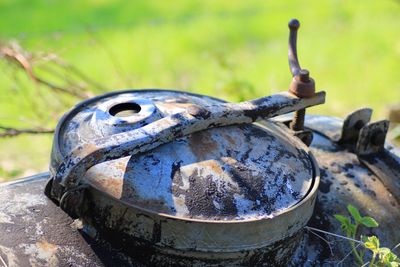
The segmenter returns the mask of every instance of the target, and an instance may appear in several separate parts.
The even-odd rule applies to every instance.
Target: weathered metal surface
[[[378,228],[362,229],[361,233],[365,235],[376,235],[380,238],[382,245],[391,248],[400,242],[400,229],[397,224],[400,219],[399,207],[400,199],[391,194],[383,181],[360,162],[357,156],[348,150],[346,146],[341,146],[322,135],[314,133],[314,139],[311,147],[321,169],[321,181],[314,214],[308,225],[334,234],[343,235],[339,223],[332,215],[337,214],[347,214],[346,205],[351,204],[359,208],[361,213],[375,218],[380,224]],[[354,266],[354,260],[350,253],[351,249],[348,242],[339,238],[317,232],[325,241],[310,231],[306,231],[291,265],[296,266]],[[311,120],[306,117],[306,127],[330,134],[340,132],[342,128],[339,119],[322,116],[313,116]],[[394,148],[393,157],[400,161],[400,152]],[[323,129],[323,125],[329,125],[325,132]],[[331,125],[337,125],[336,129]],[[386,159],[382,158],[387,164]]]
[[[366,124],[360,131],[355,150],[355,152],[358,156],[360,161],[366,165],[372,171],[378,176],[389,190],[396,198],[400,199],[400,160],[394,152],[396,150],[392,147],[388,146],[385,147],[385,140],[389,127],[389,121],[383,120],[385,121],[380,121]]]
[[[87,205],[91,208],[86,211],[83,217],[84,222],[95,227],[98,235],[123,245],[129,250],[130,247],[138,247],[142,250],[152,249],[161,255],[153,255],[157,261],[163,261],[174,262],[175,265],[180,264],[182,257],[205,262],[211,260],[223,264],[224,260],[241,265],[248,261],[255,253],[261,257],[270,256],[270,261],[281,261],[290,257],[291,250],[282,250],[278,255],[263,255],[274,249],[274,244],[292,238],[307,222],[304,218],[311,216],[313,203],[316,195],[312,192],[304,201],[282,212],[271,218],[257,219],[241,221],[232,221],[214,222],[206,220],[180,219],[169,216],[157,216],[157,214],[132,207],[128,208],[118,200],[112,199],[106,202],[102,192],[92,188],[87,198]],[[285,243],[289,248],[296,244]]]
[[[70,155],[66,155],[63,161],[57,168],[54,178],[52,195],[56,198],[60,199],[63,192],[60,187],[55,185],[60,185],[67,189],[77,185],[79,182],[79,178],[84,176],[85,172],[91,167],[102,162],[115,159],[126,156],[145,152],[158,146],[194,132],[196,132],[214,127],[237,124],[250,123],[260,119],[264,119],[325,102],[324,101],[325,94],[322,91],[312,98],[302,99],[296,97],[288,93],[282,93],[267,97],[244,102],[237,104],[209,104],[202,107],[194,105],[182,112],[171,115],[163,118],[137,129],[112,135],[84,143],[73,150]]]
[[[35,266],[49,266],[41,253],[30,253],[25,247],[41,247],[35,244],[42,239],[56,246],[57,266],[83,265],[88,266],[137,266],[140,262],[149,265],[148,261],[159,254],[149,248],[135,250],[131,247],[118,246],[114,243],[123,243],[124,239],[114,235],[115,241],[112,246],[98,233],[89,228],[71,227],[72,220],[42,194],[48,175],[25,181],[0,185],[0,197],[2,205],[0,205],[0,255],[8,265],[29,266],[39,263]],[[308,225],[320,229],[337,234],[342,234],[339,223],[334,219],[333,214],[347,214],[346,205],[350,203],[360,209],[361,213],[376,218],[380,226],[364,233],[378,235],[383,246],[392,247],[400,241],[400,231],[398,226],[400,205],[399,200],[392,195],[377,176],[362,165],[356,155],[322,135],[314,131],[314,139],[311,148],[321,168],[321,181],[315,211]],[[346,257],[350,250],[348,242],[331,236],[319,233],[329,244],[309,231],[304,229],[304,234],[293,237],[295,239],[272,245],[276,250],[287,249],[299,239],[301,244],[295,247],[296,251],[289,266],[352,266],[354,262],[351,255]],[[306,117],[306,127],[317,128],[319,132],[323,132],[322,125],[330,125],[328,132],[341,132],[340,120],[333,118],[313,115],[312,120]],[[246,262],[247,266],[272,266],[271,258],[263,257],[255,253],[252,261]],[[233,266],[232,261],[228,260],[217,263],[210,260],[206,266]],[[202,265],[188,256],[182,260],[182,265]],[[400,150],[395,148],[387,148],[396,158],[400,160]],[[169,262],[159,262],[159,266],[171,264]],[[338,125],[336,131],[332,125]]]
[[[380,152],[384,150],[385,141],[387,132],[389,128],[389,121],[384,120],[376,122],[372,123],[369,123],[361,128],[357,142],[355,150],[356,154],[361,156],[363,155],[367,155]]]
[[[329,140],[333,141],[335,143],[340,139],[342,131],[343,121],[342,119],[334,117],[329,117],[329,119],[326,119],[326,116],[312,115],[307,115],[307,119],[305,122],[305,127],[310,129],[312,125],[312,130],[321,134],[329,138]]]
[[[119,95],[104,102],[98,105],[88,124],[87,134],[102,137],[137,129],[162,118],[163,116],[154,103],[154,102],[148,99],[130,95]],[[118,116],[119,111],[131,111],[131,114],[126,114],[126,116]]]
[[[98,229],[123,234],[153,243],[161,247],[203,252],[221,252],[220,257],[223,253],[243,251],[260,248],[282,239],[293,235],[306,223],[312,211],[318,179],[307,179],[315,183],[304,187],[312,191],[302,192],[303,196],[301,200],[286,195],[292,190],[285,186],[291,186],[296,189],[295,180],[284,176],[246,177],[246,175],[236,176],[236,182],[241,181],[246,184],[237,186],[245,195],[233,194],[234,202],[229,199],[232,195],[228,186],[225,192],[219,188],[214,188],[215,192],[208,192],[207,189],[213,189],[212,185],[204,191],[200,188],[197,193],[200,200],[190,194],[198,188],[188,185],[190,190],[183,192],[189,200],[194,200],[200,202],[184,205],[179,203],[179,197],[170,205],[175,208],[170,210],[164,198],[174,196],[168,193],[169,183],[157,193],[159,185],[170,180],[170,164],[161,165],[167,168],[167,177],[152,177],[152,172],[146,169],[145,160],[139,158],[132,161],[137,163],[139,177],[129,174],[125,176],[128,192],[133,188],[150,192],[141,193],[140,199],[128,194],[123,200],[104,196],[105,192],[112,194],[111,189],[107,192],[104,187],[108,184],[100,178],[97,182],[102,184],[101,190],[96,189],[96,185],[92,186],[87,197],[88,202],[85,206],[90,207],[83,213],[82,217]],[[226,202],[233,206],[233,210],[229,210],[229,206],[225,208],[228,213],[220,213],[216,206],[222,208],[224,203],[218,204],[218,192],[226,194],[227,198]],[[95,175],[99,170],[87,174],[88,182],[92,184],[98,179]],[[207,177],[197,177],[196,183],[204,187],[208,185]],[[155,152],[155,158],[167,151],[170,145],[174,148],[173,143]],[[282,155],[281,164],[291,164],[296,170],[296,162],[287,162],[286,156]],[[174,174],[174,179],[180,180],[175,175],[182,175],[185,171],[182,164],[179,172]],[[273,211],[264,208],[271,208],[271,205],[284,205],[280,208]],[[165,209],[163,213],[155,213],[153,209],[160,210],[160,202]],[[164,155],[160,158],[163,162],[173,160]],[[175,203],[182,205],[183,210],[179,211],[175,207]],[[257,192],[257,183],[261,183],[261,192]],[[299,172],[298,180],[307,172]],[[273,171],[280,166],[276,164],[269,171]],[[287,203],[283,195],[289,200],[293,198],[292,203]],[[145,183],[133,187],[130,183]],[[117,197],[124,193],[120,191],[115,192]],[[318,175],[318,170],[314,170],[314,175]],[[299,161],[300,166],[308,162],[303,162]],[[267,194],[276,192],[276,196]],[[110,163],[111,173],[114,170]],[[297,181],[298,185],[303,186],[301,182]],[[105,164],[101,169],[106,169]],[[152,186],[156,187],[153,192]],[[222,201],[225,196],[221,195]],[[209,203],[200,203],[205,201]]]
[[[62,156],[70,154],[73,149],[83,143],[110,135],[108,131],[97,131],[92,129],[93,124],[89,123],[93,120],[95,113],[102,109],[103,117],[107,116],[107,121],[112,118],[104,114],[104,110],[109,109],[112,104],[116,105],[121,104],[123,99],[130,101],[133,99],[145,99],[152,102],[156,106],[157,112],[161,113],[163,117],[178,113],[183,111],[193,104],[197,106],[205,106],[211,103],[224,103],[224,101],[212,97],[179,91],[167,90],[147,89],[145,90],[134,90],[116,91],[97,96],[83,101],[77,105],[60,119],[59,127],[56,129],[54,137],[54,148],[52,156],[58,166],[63,159]],[[119,127],[128,125],[132,128],[135,127],[134,122],[138,122],[137,117],[147,114],[146,118],[154,113],[145,112],[141,109],[138,114],[129,118],[127,123],[127,117],[119,118],[114,124]],[[101,128],[110,123],[100,122],[94,127]]]
[[[313,132],[309,130],[302,130],[300,131],[293,131],[293,136],[297,137],[298,138],[307,146],[308,146],[312,143],[313,137]]]
[[[237,104],[227,104],[205,97],[168,91],[133,91],[97,99],[89,104],[80,106],[60,122],[53,151],[52,171],[63,174],[68,171],[61,171],[64,165],[72,171],[75,161],[84,163],[84,168],[75,174],[76,181],[61,183],[68,186],[66,193],[60,185],[62,178],[53,180],[53,196],[62,196],[59,205],[73,216],[80,217],[86,225],[92,226],[101,235],[122,239],[130,247],[155,247],[164,260],[179,262],[185,257],[194,257],[201,261],[229,259],[231,263],[244,263],[256,254],[262,258],[266,252],[272,257],[272,244],[293,238],[307,222],[312,213],[318,181],[318,169],[306,146],[288,133],[286,129],[274,123],[267,123],[262,126],[249,123],[259,119],[322,102],[324,94],[318,93],[315,98],[300,99],[286,92],[269,97]],[[146,99],[151,110],[164,118],[136,127],[141,122],[152,116],[152,112],[137,113],[140,119],[122,117],[108,122],[106,112],[115,105],[123,104],[126,99]],[[284,249],[273,257],[278,262],[286,258],[293,249]],[[136,130],[117,132],[110,130],[114,124],[117,131],[131,127]],[[76,190],[76,184],[86,185],[83,189]],[[72,154],[69,162],[67,154]],[[64,157],[64,164],[59,160]]]
[[[331,118],[327,120],[322,116],[309,116],[307,124],[312,125],[313,129],[318,131],[326,136],[333,142],[342,144],[353,152],[358,156],[358,160],[377,176],[393,195],[396,199],[400,200],[400,153],[398,148],[394,147],[390,143],[385,143],[385,139],[389,126],[389,122],[384,120],[372,123],[368,123],[371,117],[372,109],[365,108],[356,111],[347,116],[343,123],[343,126],[340,125],[340,120]],[[339,135],[339,129],[341,129],[341,135]]]
[[[396,155],[400,154],[395,152],[396,148],[390,147],[386,147],[388,148],[376,153],[368,154],[359,156],[359,160],[369,168],[372,172],[376,174],[383,183],[393,195],[396,198],[400,200],[400,158]]]
[[[135,157],[126,157],[117,161],[111,161],[96,165],[87,172],[83,181],[114,197],[132,205],[146,207],[146,209],[183,218],[192,218],[214,220],[238,220],[269,217],[274,213],[296,204],[307,194],[313,182],[313,168],[306,152],[298,141],[287,141],[279,132],[276,126],[270,124],[263,127],[248,125],[222,127],[193,134]]]
[[[348,115],[345,119],[343,123],[341,134],[340,138],[337,140],[332,140],[334,141],[344,143],[349,143],[351,142],[355,144],[357,142],[361,128],[365,126],[370,120],[372,115],[372,109],[368,108],[363,108],[355,111]]]
[[[309,71],[307,70],[301,69],[303,70],[300,70],[298,75],[294,76],[290,85],[290,89],[289,91],[299,97],[308,98],[313,97],[315,93],[315,81],[310,77],[309,76]]]
[[[100,266],[104,265],[113,266],[139,266],[126,256],[122,254],[105,241],[95,241],[84,233],[80,222],[73,220],[42,194],[44,185],[49,176],[48,172],[25,179],[5,184],[0,184],[0,257],[8,267],[25,266]]]
[[[344,121],[341,127],[340,120],[335,118],[329,118],[329,120],[322,116],[308,116],[308,124],[312,125],[313,129],[328,137],[333,142],[344,144],[349,149],[358,155],[358,160],[366,166],[378,177],[396,199],[400,200],[400,154],[399,149],[385,142],[385,137],[388,130],[388,121],[381,121],[373,123],[368,123],[371,116],[372,110],[368,109],[361,109],[350,114]],[[341,130],[341,136],[339,133]]]

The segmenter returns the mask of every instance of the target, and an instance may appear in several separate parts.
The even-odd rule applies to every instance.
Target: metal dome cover
[[[246,124],[218,127],[199,131],[162,145],[150,151],[103,162],[92,167],[85,174],[83,182],[130,206],[138,207],[155,213],[178,217],[183,219],[222,220],[239,220],[269,218],[293,206],[306,196],[314,180],[312,162],[308,155],[307,148],[302,142],[291,136],[275,123],[265,121],[261,124]],[[141,127],[162,117],[177,113],[194,105],[204,107],[221,101],[209,97],[174,91],[142,90],[115,94],[98,98],[78,107],[61,121],[53,152],[53,159],[62,158],[79,145],[93,139],[103,138],[113,134]],[[137,110],[127,116],[120,117],[110,109],[125,103],[137,103]],[[53,160],[52,165],[57,167],[57,160]]]

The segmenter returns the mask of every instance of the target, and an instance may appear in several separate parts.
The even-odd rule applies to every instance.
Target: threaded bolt
[[[305,114],[306,110],[305,109],[301,109],[295,112],[294,111],[294,116],[292,121],[290,124],[290,129],[292,129],[294,131],[299,131],[304,129]]]

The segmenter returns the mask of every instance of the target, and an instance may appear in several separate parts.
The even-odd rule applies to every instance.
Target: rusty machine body
[[[390,246],[399,242],[400,232],[397,224],[400,220],[399,206],[400,196],[400,151],[384,141],[389,126],[387,121],[370,122],[372,109],[359,109],[343,120],[326,116],[304,115],[307,107],[324,103],[325,92],[315,92],[315,83],[307,70],[301,69],[297,58],[296,45],[298,21],[293,19],[289,24],[289,61],[293,78],[289,91],[236,104],[207,96],[169,90],[131,90],[114,92],[89,99],[77,105],[61,119],[55,133],[49,173],[44,173],[18,181],[0,185],[0,265],[12,266],[244,266],[349,264],[351,257],[346,257],[350,248],[339,240],[334,246],[325,242],[331,237],[321,238],[306,230],[311,227],[340,235],[340,228],[333,218],[334,213],[344,213],[347,204],[351,203],[379,221],[382,226],[373,230]]]

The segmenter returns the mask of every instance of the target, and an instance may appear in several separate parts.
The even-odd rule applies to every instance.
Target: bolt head
[[[292,29],[296,30],[300,27],[300,23],[297,19],[293,19],[289,21],[288,25],[290,29]]]
[[[299,76],[300,81],[305,82],[309,82],[310,80],[309,71],[305,69],[302,69],[301,71],[300,69]]]

